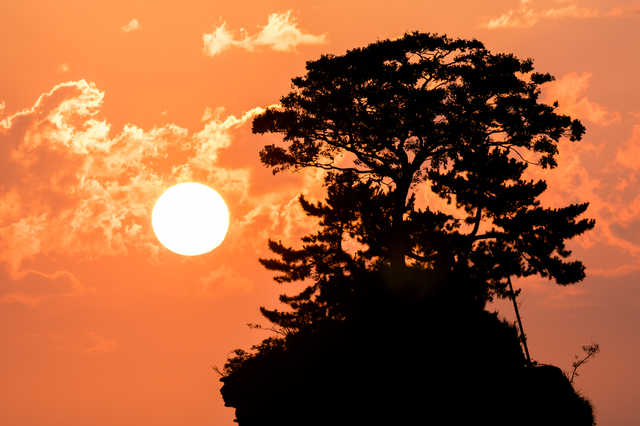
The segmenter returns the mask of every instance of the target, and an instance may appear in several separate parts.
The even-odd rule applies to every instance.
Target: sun
[[[152,214],[152,226],[159,241],[168,249],[181,255],[192,256],[203,254],[212,250],[222,242],[227,232],[229,224],[229,215],[227,207],[223,199],[217,192],[205,185],[191,182],[178,184],[165,191],[155,204]]]

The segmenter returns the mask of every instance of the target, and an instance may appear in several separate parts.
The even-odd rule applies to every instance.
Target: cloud
[[[497,17],[483,17],[481,26],[489,29],[506,28],[528,28],[534,26],[540,19],[549,19],[574,18],[578,19],[591,18],[599,16],[599,9],[580,8],[574,3],[562,8],[552,8],[540,10],[535,9],[529,5],[533,4],[533,0],[520,0],[519,8],[516,10],[511,9],[507,12]]]
[[[75,333],[75,337],[61,335],[57,333],[50,333],[46,335],[34,334],[30,337],[46,337],[54,339],[60,342],[56,347],[60,350],[71,352],[84,353],[106,353],[115,351],[119,349],[119,346],[116,339],[107,339],[92,331],[84,329],[81,333]]]
[[[113,352],[119,348],[116,339],[112,339],[108,340],[99,335],[95,333],[90,331],[86,331],[88,337],[92,340],[92,344],[83,347],[81,346],[73,346],[66,349],[83,353],[98,353]]]
[[[562,139],[559,146],[558,167],[548,171],[534,166],[529,167],[525,173],[527,179],[541,179],[547,182],[548,188],[540,197],[543,206],[554,208],[562,207],[574,203],[588,202],[589,206],[583,217],[596,219],[596,225],[594,229],[569,242],[569,249],[577,250],[576,258],[584,260],[587,267],[587,275],[598,275],[611,277],[627,275],[640,269],[640,197],[640,180],[638,174],[640,167],[640,125],[636,125],[630,136],[624,143],[617,144],[614,140],[596,147],[589,142],[589,131],[584,141],[573,143]],[[594,168],[586,165],[597,164],[597,158],[614,157],[606,167]]]
[[[608,12],[607,12],[606,16],[613,17],[634,17],[640,15],[640,5],[636,4],[637,5],[626,5],[624,6],[620,5],[615,7]]]
[[[515,286],[521,287],[525,297],[519,300],[523,301],[530,296],[533,296],[542,299],[542,305],[553,309],[568,310],[595,305],[595,303],[587,301],[586,296],[589,292],[582,288],[571,286],[561,287],[550,281],[537,276],[533,276],[525,278],[517,279],[514,283]]]
[[[40,253],[60,252],[97,255],[127,252],[124,241],[130,230],[135,228],[147,215],[144,197],[162,182],[157,175],[144,164],[143,160],[160,156],[168,138],[179,138],[185,134],[181,129],[169,126],[145,133],[133,126],[128,126],[114,139],[109,138],[110,126],[97,118],[104,94],[93,85],[82,81],[60,84],[50,92],[41,96],[33,108],[24,110],[2,121],[2,157],[0,164],[4,171],[0,177],[0,199],[6,206],[0,227],[2,262],[9,265],[9,269],[14,276],[23,260]]]
[[[527,6],[528,0],[520,0],[520,7],[516,12],[512,9],[498,17],[493,18],[483,17],[483,22],[480,26],[491,29],[505,27],[523,27],[525,28],[533,26],[539,19],[538,14],[532,9]]]
[[[551,9],[544,10],[540,13],[541,17],[548,19],[559,19],[563,18],[568,17],[579,19],[593,18],[599,16],[599,12],[598,8],[594,9],[584,8],[580,8],[575,4],[571,4],[571,5],[558,9],[553,8]]]
[[[198,279],[198,283],[201,285],[199,294],[204,296],[211,297],[218,297],[247,294],[251,292],[253,285],[252,281],[248,278],[237,272],[227,265],[223,264],[221,267]]]
[[[129,23],[122,26],[121,29],[125,33],[137,30],[141,30],[142,28],[140,24],[137,19],[132,19]]]
[[[58,271],[52,274],[47,274],[33,270],[25,270],[12,277],[12,280],[4,280],[3,285],[0,289],[0,303],[21,303],[34,307],[46,300],[55,297],[74,297],[89,293],[94,293],[96,289],[85,287],[80,280],[73,274],[67,271]]]
[[[636,171],[640,170],[640,125],[637,125],[633,128],[631,137],[618,149],[616,156],[616,162],[621,165]]]
[[[209,34],[203,34],[204,48],[204,53],[209,56],[214,56],[232,47],[237,46],[243,47],[244,42],[235,40],[233,34],[229,31],[228,31],[226,22],[224,22],[218,27],[214,28],[213,32]],[[245,40],[247,39],[245,35]]]
[[[580,286],[559,286],[554,282],[538,276],[534,276],[514,278],[513,283],[515,291],[522,290],[517,299],[519,309],[524,310],[533,305],[541,306],[549,309],[566,311],[584,307],[597,305],[597,303],[591,302],[590,292]],[[491,310],[495,310],[500,315],[512,321],[516,320],[511,299],[499,299],[495,298],[490,304]]]
[[[209,109],[205,111],[203,118],[208,116],[209,119],[213,119],[206,124],[203,130],[193,136],[194,147],[195,155],[189,160],[189,164],[193,165],[198,168],[212,170],[218,158],[218,150],[227,148],[231,145],[232,140],[228,132],[229,129],[241,127],[245,124],[255,115],[264,111],[264,109],[258,107],[244,113],[239,119],[232,115],[227,117],[224,121],[220,120],[220,116],[225,109],[217,109],[214,113]]]
[[[266,46],[277,51],[296,51],[298,45],[311,44],[323,44],[327,42],[325,33],[318,36],[305,33],[299,29],[295,20],[291,15],[292,10],[281,13],[274,13],[269,16],[267,25],[262,28],[259,33],[253,36],[249,36],[244,29],[240,29],[241,37],[237,39],[224,22],[208,34],[203,34],[204,46],[203,50],[206,55],[212,57],[233,47],[237,47],[252,51],[261,46]]]
[[[544,88],[545,96],[545,102],[550,103],[558,101],[559,105],[557,113],[569,115],[573,118],[577,118],[587,120],[600,125],[607,125],[621,121],[621,114],[618,112],[608,112],[607,109],[594,102],[590,102],[584,94],[587,90],[589,86],[589,80],[592,76],[592,73],[583,72],[581,76],[574,72],[566,75],[559,80],[548,83]]]
[[[296,50],[296,46],[302,44],[321,44],[325,43],[325,35],[316,36],[309,34],[305,34],[297,28],[295,21],[291,16],[291,10],[280,14],[276,13],[269,15],[268,23],[254,39],[252,44],[258,46],[263,45],[271,47],[273,50],[284,51]]]
[[[70,69],[70,64],[68,63],[62,63],[64,64],[60,64],[57,68],[57,71],[60,73],[68,72]]]
[[[145,131],[131,124],[126,125],[120,133],[112,136],[111,127],[100,115],[104,94],[92,83],[82,80],[60,84],[41,96],[33,106],[0,120],[0,263],[5,265],[12,279],[21,279],[21,263],[37,255],[53,253],[84,258],[124,254],[132,248],[158,253],[157,242],[147,224],[153,203],[166,188],[182,181],[197,180],[221,189],[223,193],[240,199],[248,191],[249,171],[242,168],[231,169],[221,167],[217,162],[219,150],[230,147],[232,139],[230,133],[243,126],[260,108],[249,111],[240,118],[232,116],[207,122],[202,131],[190,135],[187,130],[171,124]]]
[[[297,244],[299,236],[309,233],[308,220],[298,205],[297,196],[301,189],[314,193],[323,186],[318,171],[306,171],[296,176],[280,176],[276,178],[260,164],[258,155],[247,156],[247,150],[257,149],[254,142],[271,136],[254,136],[247,125],[262,108],[251,109],[240,116],[223,116],[224,108],[205,110],[203,129],[194,133],[170,123],[146,130],[129,123],[117,133],[102,115],[104,94],[95,84],[80,80],[62,83],[40,96],[33,106],[0,119],[0,265],[4,270],[0,283],[0,302],[16,302],[35,306],[52,297],[75,297],[95,291],[82,285],[79,279],[67,271],[41,272],[35,266],[40,257],[55,255],[57,259],[88,260],[106,256],[121,256],[133,251],[147,254],[150,261],[159,262],[166,251],[157,241],[150,226],[150,216],[154,203],[164,190],[180,182],[197,181],[215,188],[230,205],[232,230],[225,239],[224,250],[253,256],[266,255],[266,238],[273,237]],[[231,264],[200,282],[208,292],[233,290],[232,278],[240,266]],[[277,184],[265,183],[269,179],[279,179]]]
[[[602,256],[595,259],[591,255],[591,250],[599,253],[615,247],[620,247],[619,241],[611,235],[608,226],[612,219],[612,214],[618,207],[618,201],[608,199],[608,194],[612,194],[601,177],[585,166],[585,162],[598,155],[598,150],[586,141],[576,142],[561,140],[559,145],[558,166],[553,169],[543,169],[537,166],[529,166],[524,174],[524,179],[541,180],[547,182],[547,190],[540,196],[541,206],[548,208],[562,208],[570,204],[589,203],[588,209],[582,217],[596,220],[595,228],[568,242],[569,249],[574,250],[579,249],[576,258],[584,261],[589,268],[586,274],[592,274],[591,264],[600,267]],[[624,256],[620,256],[615,262],[609,262],[609,266],[613,268],[619,266],[616,262],[625,262]]]
[[[618,182],[617,187],[618,205],[611,208],[612,212],[608,225],[608,230],[612,238],[616,240],[617,245],[633,255],[640,264],[640,220],[640,195],[636,195],[640,192],[640,180],[637,175],[640,170],[640,125],[635,125],[628,140],[623,143],[618,147],[615,158],[607,169],[618,171]],[[629,200],[627,195],[634,196]]]
[[[640,266],[636,264],[630,264],[626,263],[612,268],[607,268],[589,269],[588,272],[591,275],[595,275],[609,277],[619,277],[623,276],[628,275],[636,271],[640,270]]]

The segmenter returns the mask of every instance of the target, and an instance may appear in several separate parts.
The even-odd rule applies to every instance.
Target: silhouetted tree
[[[483,309],[494,296],[507,297],[507,277],[539,274],[565,286],[584,279],[584,265],[572,260],[564,242],[594,227],[594,220],[578,218],[586,211],[587,203],[552,209],[542,207],[538,199],[547,187],[544,182],[524,179],[527,166],[556,167],[559,139],[580,140],[585,130],[579,121],[554,113],[555,107],[539,103],[540,85],[553,80],[552,76],[533,72],[532,61],[503,54],[492,54],[477,40],[458,40],[415,32],[394,40],[383,40],[340,56],[328,55],[307,63],[307,75],[293,79],[293,91],[281,99],[280,105],[254,118],[253,133],[283,133],[284,146],[267,145],[260,153],[261,161],[275,172],[313,168],[326,169],[326,198],[314,204],[301,195],[300,202],[306,214],[318,219],[318,230],[304,237],[300,250],[270,239],[269,248],[278,258],[259,260],[267,269],[278,272],[276,282],[305,281],[310,285],[296,296],[279,296],[287,311],[260,309],[279,334],[254,347],[253,354],[238,349],[225,365],[222,391],[226,405],[235,407],[239,424],[388,424],[426,420],[443,421],[455,411],[451,425],[492,420],[492,424],[594,424],[590,403],[575,393],[567,378],[552,368],[528,370],[515,327]],[[421,191],[430,191],[457,207],[458,215],[415,206]],[[553,408],[538,407],[536,416],[514,418],[537,402]],[[372,371],[386,364],[392,370],[382,378]],[[365,402],[355,402],[350,392],[364,398]],[[344,409],[346,414],[337,419],[332,416]],[[417,407],[433,411],[424,415]],[[550,413],[564,413],[553,420]]]
[[[564,286],[584,279],[584,265],[579,261],[567,261],[566,241],[594,227],[594,220],[577,219],[586,210],[588,202],[555,209],[541,207],[538,198],[546,188],[546,182],[526,180],[522,176],[534,157],[540,167],[556,167],[557,144],[563,136],[579,141],[585,129],[578,120],[554,113],[554,107],[538,102],[541,84],[554,80],[552,76],[533,72],[532,60],[520,60],[509,54],[492,54],[477,40],[455,40],[429,34],[410,33],[399,39],[380,41],[342,56],[327,55],[307,63],[307,75],[293,79],[293,91],[281,99],[279,108],[270,108],[253,120],[254,133],[282,132],[285,147],[269,145],[260,152],[261,161],[275,172],[313,167],[329,170],[325,183],[329,194],[325,204],[312,205],[301,197],[302,206],[308,214],[320,218],[320,232],[304,239],[304,249],[298,250],[270,241],[268,247],[282,259],[261,261],[269,269],[283,272],[278,282],[313,278],[316,291],[331,270],[345,275],[354,264],[372,271],[389,264],[394,278],[406,274],[407,258],[416,266],[438,270],[443,276],[453,269],[476,283],[475,295],[488,301],[494,295],[507,296],[505,277],[541,274]],[[461,213],[458,217],[428,208],[415,209],[416,193],[430,189],[442,198],[455,203]],[[364,249],[348,254],[341,246],[346,236],[357,240]],[[299,296],[306,300],[313,292],[310,288]],[[301,301],[295,298],[282,301],[289,304]]]

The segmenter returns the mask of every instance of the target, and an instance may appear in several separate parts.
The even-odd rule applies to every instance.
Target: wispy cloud
[[[564,114],[577,118],[590,121],[596,124],[603,125],[607,125],[621,121],[621,115],[618,111],[610,112],[604,107],[595,102],[591,102],[585,94],[589,86],[589,81],[593,73],[584,72],[580,75],[574,72],[571,72],[558,80],[547,84],[544,89],[546,102],[551,103],[558,101],[559,105],[558,112]]]
[[[326,42],[326,37],[324,34],[319,36],[304,33],[298,28],[294,18],[291,17],[291,10],[284,13],[275,13],[269,16],[268,23],[252,41],[252,44],[256,46],[268,46],[277,51],[285,51],[296,50],[296,46],[303,44],[322,44]]]
[[[58,271],[52,274],[48,274],[33,270],[23,270],[11,277],[13,281],[5,281],[0,289],[0,303],[20,303],[34,307],[48,299],[56,297],[74,297],[95,292],[95,288],[88,288],[82,283],[80,279],[70,272],[66,271]]]
[[[117,339],[107,339],[101,336],[94,332],[87,330],[86,332],[87,336],[90,340],[90,343],[86,345],[80,345],[78,344],[65,348],[66,350],[84,353],[99,353],[112,352],[120,348],[116,340]]]
[[[545,207],[558,208],[569,204],[590,202],[584,217],[596,219],[596,228],[578,238],[569,245],[579,248],[588,266],[588,274],[607,276],[620,276],[639,269],[640,258],[640,196],[636,195],[640,189],[640,160],[640,124],[626,141],[611,140],[595,145],[588,129],[583,141],[573,143],[562,139],[559,145],[558,167],[552,170],[544,170],[538,167],[529,167],[526,172],[527,178],[535,180],[541,179],[547,181],[548,189],[541,195],[541,202]],[[557,112],[602,126],[621,123],[621,113],[612,112],[604,105],[591,101],[588,96],[591,73],[569,73],[558,80],[547,84],[543,88],[542,102],[549,104],[557,100],[559,104]],[[613,159],[607,167],[595,169],[589,165],[608,157]],[[616,253],[604,259],[602,253]]]
[[[606,15],[612,17],[629,17],[640,16],[640,4],[636,4],[634,5],[620,5],[615,7],[609,11]]]
[[[57,67],[57,71],[61,73],[68,72],[70,69],[70,64],[68,63],[62,63]]]
[[[532,6],[534,0],[520,0],[518,9],[511,9],[502,15],[495,17],[483,17],[481,26],[489,29],[506,28],[530,28],[542,19],[549,19],[574,18],[581,19],[599,16],[599,8],[594,9],[579,7],[576,3],[560,8],[537,9]]]
[[[30,337],[39,338],[53,339],[58,342],[56,346],[60,350],[69,352],[86,353],[103,353],[112,352],[118,350],[119,346],[116,339],[107,339],[95,332],[86,329],[73,333],[70,335],[63,335],[57,332],[44,334],[31,334]]]
[[[504,27],[531,27],[537,22],[539,18],[537,13],[531,8],[527,6],[528,0],[520,0],[520,7],[516,10],[511,9],[505,13],[497,17],[490,18],[485,16],[481,25],[487,28],[492,29]]]
[[[540,298],[543,306],[553,309],[568,310],[589,306],[594,306],[595,303],[588,301],[586,297],[588,291],[582,288],[571,286],[561,287],[548,280],[538,276],[532,276],[524,278],[516,279],[514,285],[521,288],[526,298],[530,297],[535,298]]]
[[[199,278],[198,282],[201,286],[200,291],[200,295],[211,297],[221,297],[233,295],[238,295],[250,293],[253,285],[250,279],[237,272],[227,265],[223,264],[220,268],[211,272],[207,275]]]
[[[121,29],[124,33],[129,32],[137,30],[141,30],[142,28],[138,20],[133,18],[130,22],[122,26]]]
[[[578,7],[577,4],[572,4],[563,8],[553,8],[544,10],[540,12],[540,17],[548,19],[559,19],[567,17],[579,19],[593,18],[599,16],[600,13],[598,8],[593,9],[581,7]]]
[[[244,40],[247,40],[247,37],[242,30],[244,36],[243,40],[235,40],[233,35],[227,28],[226,22],[223,22],[219,27],[215,27],[212,33],[203,34],[204,47],[203,49],[205,54],[209,56],[214,56],[232,47],[237,46],[244,47]]]
[[[298,45],[313,44],[323,44],[327,42],[326,35],[314,35],[305,33],[299,29],[291,10],[280,13],[274,13],[269,16],[267,25],[261,28],[258,34],[252,36],[248,35],[244,29],[240,29],[241,37],[237,39],[233,32],[229,30],[225,21],[214,29],[211,33],[203,34],[204,46],[203,50],[205,54],[212,57],[233,47],[237,47],[252,51],[261,46],[266,46],[277,51],[296,51]]]
[[[633,129],[631,137],[618,149],[616,157],[616,162],[621,165],[635,171],[640,170],[640,125],[636,125]]]

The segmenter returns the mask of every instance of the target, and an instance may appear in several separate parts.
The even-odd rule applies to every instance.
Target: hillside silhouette
[[[584,264],[571,258],[565,242],[593,228],[595,221],[581,217],[588,206],[587,202],[554,209],[543,207],[538,198],[547,188],[545,182],[525,179],[527,167],[555,168],[560,138],[578,142],[586,130],[579,121],[554,113],[556,107],[539,103],[540,86],[554,77],[534,72],[531,59],[519,60],[512,55],[492,54],[477,40],[459,40],[418,32],[349,51],[343,56],[327,55],[307,63],[307,75],[293,79],[293,91],[253,120],[253,133],[282,133],[284,146],[267,145],[260,153],[261,161],[275,173],[313,168],[325,170],[326,198],[315,203],[301,195],[299,200],[305,213],[319,222],[316,230],[303,238],[300,249],[270,239],[268,245],[276,258],[259,260],[279,284],[300,281],[309,285],[297,295],[280,295],[284,310],[259,308],[274,335],[247,351],[237,348],[224,366],[221,392],[226,406],[234,407],[239,425],[390,425],[394,424],[595,425],[592,406],[559,368],[529,360],[523,331],[485,308],[495,298],[517,299],[510,278],[537,275],[554,280],[559,286],[574,285],[585,277]],[[455,213],[417,204],[427,191],[457,208]]]
[[[347,320],[319,329],[302,330],[281,340],[274,338],[261,346],[259,352],[221,379],[224,384],[221,391],[226,406],[236,408],[236,419],[241,426],[262,425],[393,425],[397,424],[586,425],[595,425],[591,404],[576,391],[559,368],[551,366],[529,366],[522,351],[517,329],[470,299],[461,304],[460,294],[442,291],[420,296],[394,291],[393,284],[381,278],[378,273],[360,278],[364,281],[354,285],[364,293],[353,295],[361,302]],[[456,281],[448,282],[454,289]]]

